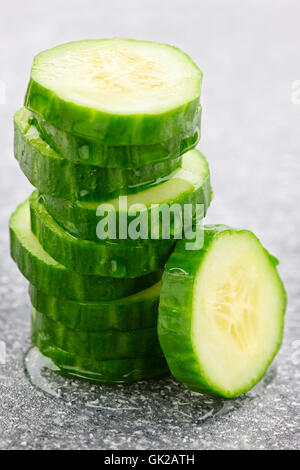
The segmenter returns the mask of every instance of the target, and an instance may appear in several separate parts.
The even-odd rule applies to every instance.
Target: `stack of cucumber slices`
[[[262,246],[257,238],[248,230],[237,230],[223,225],[202,227],[201,223],[212,200],[209,166],[205,158],[195,147],[200,139],[201,106],[200,101],[202,73],[192,60],[177,48],[156,43],[123,39],[106,39],[72,42],[43,52],[35,57],[24,106],[15,115],[15,155],[24,174],[36,189],[14,212],[10,221],[11,253],[19,268],[30,284],[29,290],[32,307],[32,343],[42,354],[52,359],[61,374],[102,383],[124,383],[161,376],[170,370],[174,377],[198,392],[230,397],[236,396],[252,388],[263,376],[281,344],[286,300],[284,288],[276,270],[277,261]],[[204,242],[190,249],[191,234]]]

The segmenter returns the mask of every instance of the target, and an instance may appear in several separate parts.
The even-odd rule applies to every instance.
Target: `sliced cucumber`
[[[131,383],[137,381],[145,380],[164,375],[168,373],[168,368],[165,360],[163,356],[157,357],[152,356],[140,358],[115,360],[97,361],[71,354],[52,345],[42,337],[36,334],[33,339],[34,343],[44,355],[52,359],[52,360],[60,370],[56,373],[67,376],[86,380],[98,383]]]
[[[13,214],[10,221],[11,255],[17,264],[20,270],[29,282],[45,293],[59,297],[75,300],[83,300],[94,301],[111,300],[127,296],[140,291],[156,283],[161,278],[161,272],[159,271],[138,278],[126,279],[116,279],[107,277],[93,276],[85,276],[79,275],[60,264],[44,251],[37,239],[32,233],[30,227],[30,214],[29,201],[25,201],[16,210]]]
[[[212,194],[210,182],[210,176],[208,164],[204,156],[197,150],[193,150],[183,155],[182,160],[181,168],[175,171],[169,179],[159,185],[131,195],[127,196],[127,208],[142,204],[146,206],[148,223],[149,235],[151,229],[158,232],[160,237],[162,237],[162,228],[161,217],[159,220],[158,230],[154,226],[155,224],[151,222],[151,206],[155,206],[159,211],[162,206],[170,206],[174,204],[178,204],[183,208],[185,204],[191,204],[194,222],[197,219],[196,214],[196,205],[202,203],[205,214],[211,200]],[[77,237],[89,240],[100,240],[97,236],[97,226],[102,219],[97,214],[97,210],[100,204],[95,202],[82,201],[74,202],[52,197],[47,195],[43,195],[44,202],[48,211],[57,222],[66,230]],[[106,204],[111,206],[116,212],[116,235],[119,239],[119,234],[118,230],[120,218],[126,218],[129,225],[136,215],[130,215],[119,207],[120,200],[117,198],[106,202]],[[171,236],[177,235],[174,229],[174,220],[171,218],[170,229]],[[113,239],[115,236],[109,232],[109,227],[107,233],[107,238]],[[110,210],[104,213],[106,217]]]
[[[34,235],[35,235],[46,252],[51,255],[54,259],[70,269],[81,274],[87,274],[103,276],[107,276],[115,278],[135,278],[163,268],[174,245],[174,240],[151,240],[143,244],[120,244],[118,240],[113,241],[107,240],[89,241],[76,238],[67,232],[49,215],[42,202],[40,202],[36,191],[30,196],[31,222],[31,228]]]
[[[193,135],[186,137],[176,136],[166,141],[151,145],[109,146],[76,136],[58,129],[40,117],[36,116],[36,124],[39,129],[44,140],[63,157],[75,163],[92,165],[107,168],[125,168],[130,169],[143,167],[147,165],[152,165],[174,159],[195,147],[199,141],[200,135],[201,106],[199,105],[198,114],[199,112],[199,127]]]
[[[162,142],[178,135],[191,136],[199,126],[198,111],[201,89],[202,73],[188,56],[174,47],[150,42],[125,39],[106,39],[74,42],[62,45],[40,53],[35,57],[31,73],[31,78],[26,96],[25,105],[30,109],[58,128],[78,136],[101,142],[107,145],[148,145]]]
[[[185,240],[178,242],[175,250],[169,259],[163,277],[160,302],[158,328],[159,340],[171,371],[175,377],[196,391],[228,397],[234,397],[246,392],[250,389],[262,378],[278,350],[282,341],[286,294],[276,269],[277,261],[262,246],[254,234],[246,230],[238,230],[223,226],[207,226],[204,233],[204,246],[200,251],[193,251],[192,257],[185,249]]]
[[[99,332],[107,330],[126,331],[150,328],[156,327],[157,323],[159,296],[161,284],[160,282],[136,294],[123,298],[112,301],[92,302],[81,302],[69,301],[65,299],[51,296],[42,292],[31,284],[29,290],[32,305],[37,310],[68,327],[74,329],[79,329],[83,331],[95,332]]]
[[[146,357],[150,354],[155,357],[163,355],[158,340],[156,327],[152,328],[124,332],[108,331],[94,333],[69,328],[47,316],[33,309],[32,312],[32,337],[39,335],[50,344],[80,357],[86,357],[98,361],[114,359],[124,359],[142,357]]]
[[[169,160],[156,164],[135,169],[103,168],[92,166],[75,164],[63,158],[56,152],[41,138],[38,129],[32,124],[33,114],[24,107],[15,114],[14,122],[15,126],[15,156],[19,163],[22,170],[31,183],[43,193],[56,197],[66,198],[72,200],[105,200],[120,194],[128,194],[159,183],[181,165],[181,158]]]

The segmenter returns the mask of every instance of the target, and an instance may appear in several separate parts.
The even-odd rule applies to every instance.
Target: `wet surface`
[[[300,323],[300,213],[298,205],[300,198],[300,106],[292,98],[292,83],[300,78],[300,71],[295,59],[299,54],[299,3],[288,0],[282,8],[270,0],[255,2],[245,8],[240,1],[209,1],[205,7],[196,0],[191,0],[189,10],[184,2],[173,0],[171,10],[157,0],[149,2],[131,0],[125,3],[115,0],[97,5],[89,0],[84,3],[84,15],[81,1],[53,2],[47,11],[42,2],[29,1],[23,4],[13,0],[4,6],[0,19],[0,52],[4,67],[0,71],[0,79],[6,83],[6,104],[0,104],[0,356],[0,448],[65,449],[160,449],[299,448]],[[63,378],[45,370],[42,375],[51,392],[47,394],[32,385],[24,369],[24,354],[29,349],[30,311],[27,284],[10,258],[7,226],[10,213],[30,193],[31,188],[13,158],[12,121],[13,112],[22,105],[33,55],[41,49],[73,39],[96,37],[100,34],[104,36],[128,36],[170,42],[180,46],[191,55],[204,71],[202,138],[199,146],[210,162],[215,197],[207,218],[207,223],[222,223],[251,229],[280,261],[279,270],[287,288],[288,300],[284,342],[276,361],[276,371],[272,368],[257,389],[237,400],[224,402],[194,394],[169,378],[131,386],[97,387]],[[61,394],[59,398],[51,396],[53,389]],[[114,8],[119,10],[120,15],[113,15]]]
[[[186,387],[169,376],[159,379],[140,382],[128,385],[97,385],[64,377],[58,374],[59,368],[48,358],[42,355],[37,348],[33,347],[28,350],[25,356],[25,370],[30,381],[35,388],[50,397],[64,402],[68,406],[72,406],[79,409],[90,408],[106,413],[118,413],[121,419],[130,419],[133,415],[142,417],[149,414],[155,419],[161,419],[168,420],[169,416],[176,410],[178,414],[182,419],[199,425],[212,418],[224,415],[239,408],[251,400],[260,399],[276,376],[276,366],[272,366],[262,381],[247,394],[232,400],[224,400],[192,392]]]

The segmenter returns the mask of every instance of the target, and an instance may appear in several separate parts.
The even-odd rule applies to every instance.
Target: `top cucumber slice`
[[[276,269],[278,261],[267,252],[253,233],[246,230],[238,230],[225,226],[206,226],[204,233],[204,244],[201,250],[193,252],[191,257],[185,247],[185,239],[178,243],[166,266],[163,276],[160,300],[158,327],[159,340],[171,371],[175,377],[196,391],[229,398],[237,396],[248,391],[262,378],[281,345],[286,304],[286,296],[284,288]]]
[[[102,168],[95,166],[76,164],[63,158],[43,140],[34,122],[32,113],[25,108],[21,108],[14,116],[14,152],[22,170],[30,182],[44,194],[74,200],[105,200],[123,194],[133,193],[157,184],[168,178],[171,173],[180,166],[181,158],[167,160],[140,168],[134,169],[112,168]]]
[[[102,168],[139,168],[176,159],[181,155],[195,147],[199,141],[201,129],[201,107],[199,104],[198,115],[198,125],[196,130],[193,135],[186,137],[179,135],[160,143],[149,145],[145,145],[109,146],[73,135],[70,133],[59,130],[47,121],[36,115],[35,118],[35,124],[38,128],[44,140],[64,158],[80,165],[88,165],[99,166]]]
[[[198,126],[198,109],[201,91],[202,73],[192,60],[183,52],[172,46],[150,42],[127,39],[105,39],[71,42],[42,52],[35,57],[25,101],[27,107],[61,130],[108,145],[149,145],[159,143],[178,135],[185,136],[193,135]]]
[[[203,218],[211,201],[212,195],[209,166],[203,154],[194,149],[183,155],[180,169],[174,171],[167,181],[139,192],[127,196],[126,201],[124,196],[106,201],[102,215],[99,210],[100,206],[99,202],[81,201],[72,202],[58,198],[54,198],[48,195],[42,195],[46,209],[49,213],[64,229],[77,237],[87,240],[94,240],[99,241],[98,234],[98,224],[111,214],[116,217],[116,222],[110,231],[109,225],[106,232],[107,239],[121,239],[119,231],[120,220],[127,219],[127,228],[135,219],[139,211],[143,220],[148,219],[148,238],[153,238],[150,233],[158,233],[158,238],[163,238],[163,223],[161,215],[163,208],[169,208],[176,204],[178,208],[183,209],[185,205],[190,205],[194,222]],[[174,219],[170,210],[170,237],[172,238],[178,235],[179,231],[174,224]],[[203,212],[197,213],[197,204],[202,206]],[[152,214],[160,216],[151,218]],[[113,231],[116,224],[116,232]],[[143,241],[142,237],[137,240]]]
[[[47,294],[72,300],[97,301],[118,299],[138,292],[156,283],[161,277],[160,271],[136,278],[126,279],[120,279],[90,275],[80,275],[67,268],[53,259],[42,247],[35,236],[32,234],[30,226],[30,213],[29,202],[25,200],[15,211],[12,215],[10,221],[10,230],[11,254],[23,275],[38,289]]]

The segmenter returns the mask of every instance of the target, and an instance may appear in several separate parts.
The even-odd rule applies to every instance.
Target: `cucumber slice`
[[[15,126],[15,156],[28,180],[43,193],[58,197],[74,200],[105,200],[120,194],[128,194],[159,183],[181,165],[180,158],[165,161],[157,164],[135,169],[103,168],[92,166],[75,164],[61,157],[42,139],[37,128],[33,124],[33,114],[24,107],[15,114],[14,122]]]
[[[149,145],[162,142],[178,135],[191,136],[199,126],[198,113],[202,79],[202,73],[190,58],[180,50],[168,45],[125,39],[107,39],[72,42],[42,52],[35,57],[25,101],[27,107],[61,130],[108,145]]]
[[[161,284],[159,282],[154,285],[136,294],[112,301],[92,302],[77,302],[51,296],[42,292],[32,285],[30,285],[29,290],[32,306],[37,310],[68,327],[74,329],[91,332],[99,332],[107,330],[125,331],[143,329],[156,327],[157,323],[159,297]]]
[[[37,239],[32,233],[30,227],[30,214],[29,201],[27,200],[18,207],[11,217],[10,224],[11,254],[23,275],[35,286],[40,290],[50,295],[75,300],[85,300],[92,301],[111,300],[127,296],[140,291],[154,284],[160,279],[161,275],[160,271],[155,272],[148,275],[133,279],[116,279],[107,277],[93,276],[85,276],[79,275],[60,264],[44,251]]]
[[[157,205],[159,210],[164,204],[170,206],[174,204],[178,204],[183,208],[185,204],[191,204],[195,221],[196,204],[203,204],[205,214],[212,197],[209,168],[205,157],[197,150],[192,150],[183,155],[180,169],[176,170],[168,180],[158,185],[127,197],[127,207],[129,208],[135,204],[144,204],[147,209],[149,236],[151,228],[156,230],[153,223],[151,223],[151,205]],[[52,216],[64,229],[77,237],[89,240],[100,241],[97,237],[97,225],[102,219],[97,216],[98,202],[79,201],[74,202],[52,197],[47,195],[43,195],[43,199],[47,210]],[[119,198],[106,201],[106,205],[111,205],[116,211],[116,226],[117,230],[116,235],[119,239],[119,234],[118,230],[120,217],[126,217],[128,222],[128,226],[135,217],[123,212],[119,205]],[[175,236],[174,225],[174,220],[171,220],[170,228],[171,236]],[[158,229],[159,237],[162,237],[162,225],[160,220]],[[107,233],[107,238],[115,238],[114,234],[109,233],[109,227]]]
[[[159,340],[171,371],[174,376],[194,390],[229,398],[237,396],[248,391],[263,377],[279,348],[282,340],[286,297],[284,288],[276,269],[278,261],[267,252],[252,232],[245,230],[238,230],[225,226],[206,226],[204,234],[204,247],[189,257],[185,247],[185,240],[180,241],[168,261],[163,277],[159,313],[158,328]]]
[[[107,240],[89,241],[76,238],[67,232],[49,215],[42,202],[40,202],[36,191],[30,196],[31,222],[31,230],[47,253],[51,255],[54,259],[70,269],[81,274],[87,274],[103,276],[107,276],[115,278],[133,278],[141,276],[163,268],[174,245],[174,240],[151,240],[143,244],[120,244],[118,239],[113,241]]]
[[[50,344],[47,340],[36,334],[33,339],[34,343],[44,355],[52,359],[59,369],[58,373],[69,377],[82,379],[97,383],[105,383],[109,384],[120,383],[131,383],[137,381],[145,380],[164,375],[168,373],[168,368],[165,360],[163,356],[159,357],[152,357],[154,356],[140,358],[115,360],[97,361],[71,354]]]
[[[39,129],[44,140],[63,157],[75,163],[104,167],[105,168],[138,168],[174,159],[195,147],[199,141],[201,129],[201,107],[200,104],[198,109],[199,119],[198,117],[199,127],[193,135],[186,137],[176,136],[166,141],[151,145],[109,146],[79,137],[73,135],[58,129],[40,117],[36,115],[36,125]]]
[[[139,330],[134,330],[127,332],[104,331],[95,333],[72,329],[66,327],[62,324],[53,320],[48,316],[33,309],[32,312],[32,338],[37,334],[50,344],[66,351],[79,357],[88,358],[98,361],[120,359],[124,359],[149,356],[151,353],[154,357],[163,355],[159,344],[156,327]]]

